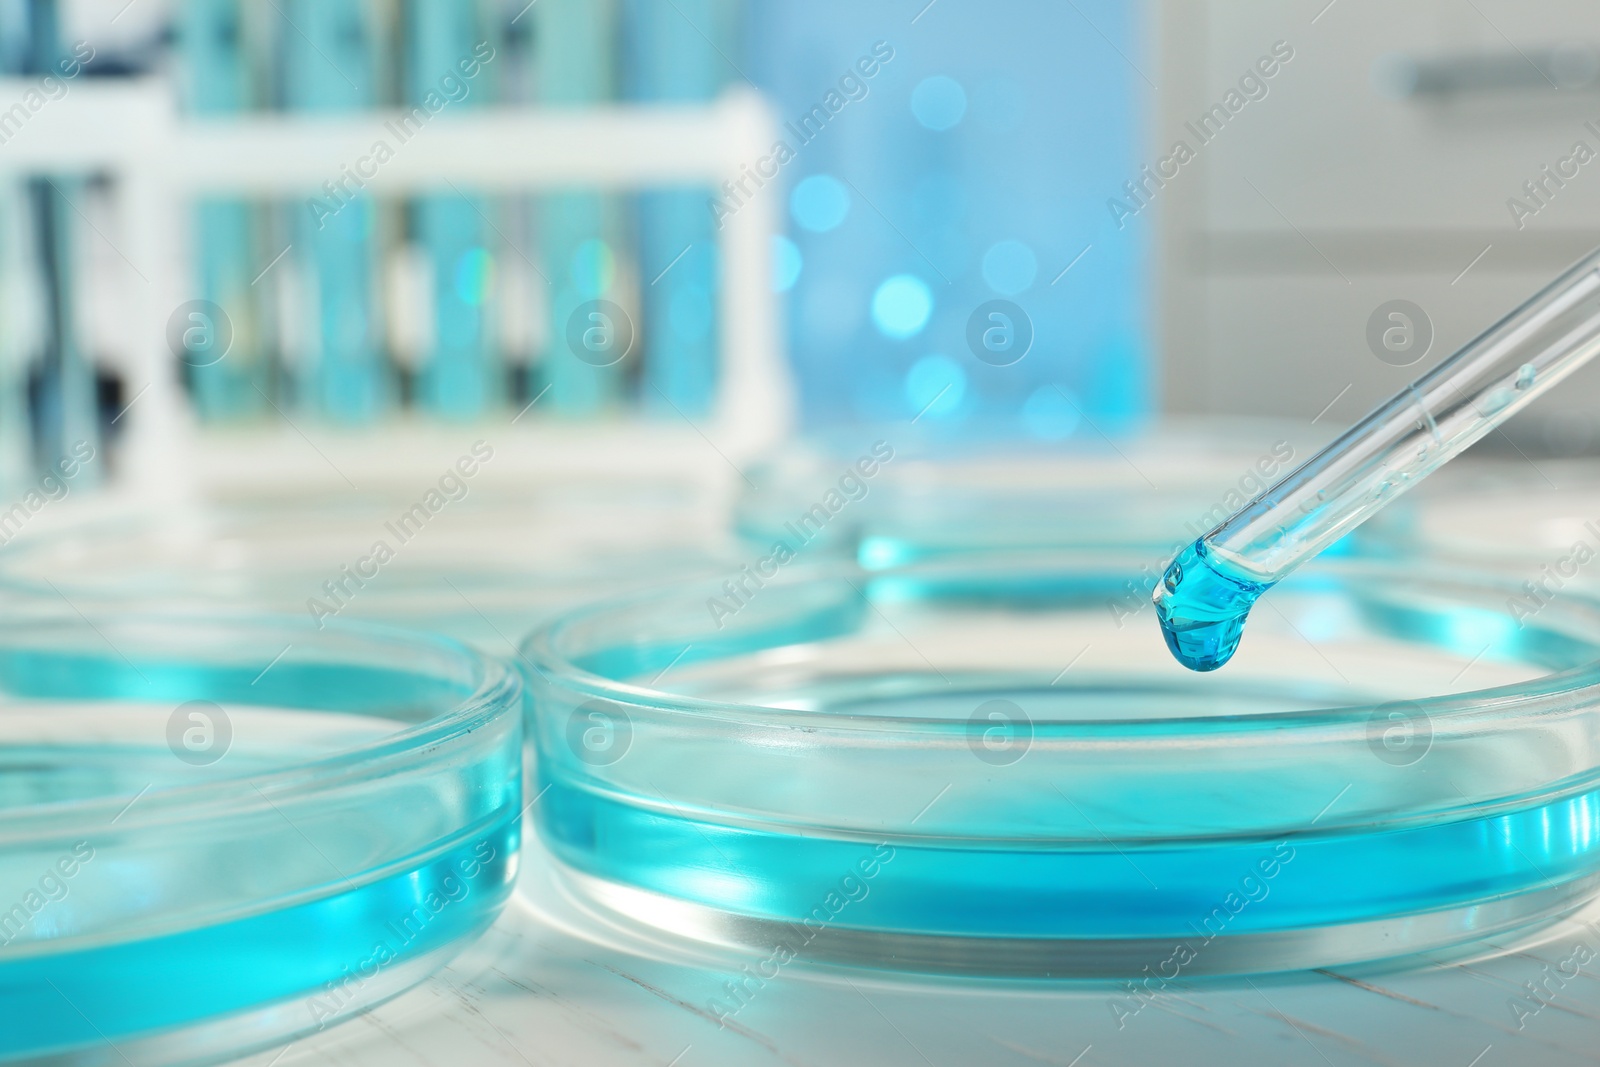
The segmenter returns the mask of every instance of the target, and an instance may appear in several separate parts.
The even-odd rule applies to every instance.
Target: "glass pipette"
[[[1179,661],[1193,670],[1212,671],[1228,661],[1237,648],[1247,613],[1262,593],[1546,392],[1600,352],[1600,253],[1597,249],[1447,359],[1382,404],[1344,434],[1176,556],[1152,596],[1168,647]]]

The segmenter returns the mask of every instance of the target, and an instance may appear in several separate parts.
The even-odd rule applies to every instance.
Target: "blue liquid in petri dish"
[[[1229,661],[1237,649],[1249,610],[1271,584],[1258,582],[1233,571],[1227,564],[1208,553],[1199,539],[1174,558],[1152,596],[1165,640],[1174,657],[1184,666],[1198,672],[1214,671]]]
[[[517,868],[519,821],[513,808],[510,818],[498,814],[492,825],[469,828],[446,844],[360,885],[334,877],[327,896],[263,906],[259,911],[196,928],[185,928],[70,950],[0,958],[0,1002],[6,1006],[6,1024],[0,1028],[0,1060],[142,1036],[288,1001],[301,1029],[320,1028],[356,1015],[372,997],[362,987],[398,970],[462,943],[489,926],[510,894]],[[137,871],[123,871],[132,891],[142,880]],[[379,823],[393,814],[378,812],[372,818]]]
[[[518,867],[521,749],[520,692],[501,669],[448,642],[369,627],[329,627],[315,652],[284,649],[281,635],[300,635],[303,623],[289,618],[106,616],[101,624],[133,659],[96,649],[92,624],[23,616],[0,631],[0,1060],[206,1062],[341,1022],[424,978],[491,924],[510,895]],[[209,706],[207,740],[224,744],[209,762],[184,760],[171,730],[187,705]],[[258,642],[261,662],[284,651],[271,673],[256,666]]]
[[[1414,685],[1402,665],[1326,688],[1266,658],[1227,678],[1153,678],[1139,664],[1148,640],[1131,633],[1102,668],[1082,664],[1067,677],[996,656],[941,663],[937,675],[910,662],[861,672],[856,654],[880,648],[862,590],[801,581],[765,590],[767,616],[744,612],[724,632],[707,629],[701,600],[666,598],[580,617],[584,628],[557,631],[592,674],[651,678],[692,639],[724,642],[706,656],[716,669],[675,679],[682,698],[759,703],[762,711],[632,713],[632,743],[613,770],[572,756],[562,733],[588,693],[537,690],[543,798],[535,811],[542,839],[560,863],[600,882],[596,898],[628,915],[697,936],[705,917],[605,893],[608,884],[796,930],[711,923],[715,931],[752,930],[822,956],[821,929],[908,937],[896,947],[860,951],[883,966],[1030,973],[1091,942],[1087,973],[1135,973],[1146,961],[1132,942],[1235,943],[1205,968],[1252,970],[1409,954],[1532,924],[1582,904],[1600,883],[1600,780],[1586,768],[1552,781],[1545,754],[1506,749],[1504,768],[1519,782],[1548,783],[1461,805],[1431,785],[1492,755],[1464,749],[1451,735],[1403,760],[1388,745],[1380,701],[1390,685]],[[1098,615],[1105,600],[1094,567],[1040,571],[1022,563],[1013,568],[929,569],[872,578],[862,589],[921,640],[1007,649],[1014,632]],[[1400,566],[1303,579],[1285,593],[1350,621],[1349,640],[1454,650],[1461,623],[1497,604],[1498,586],[1456,601]],[[1197,549],[1183,552],[1190,580],[1209,584],[1180,646],[1219,664],[1237,643],[1240,621],[1265,587],[1219,574]],[[1502,634],[1499,652],[1535,672],[1593,661],[1594,644],[1570,645],[1553,630]],[[1002,764],[982,757],[974,709],[1001,698],[1026,715],[1028,743]],[[766,650],[805,643],[816,649],[813,669],[775,676]],[[641,620],[666,637],[640,642]],[[633,788],[648,780],[673,802]],[[1125,571],[1107,568],[1102,576],[1115,588]]]
[[[1513,811],[1361,834],[1295,831],[1280,837],[1175,844],[1170,841],[1029,848],[994,826],[995,840],[923,845],[772,832],[624,803],[556,781],[540,805],[542,836],[560,860],[590,875],[731,912],[786,923],[818,922],[818,904],[828,902],[820,921],[833,927],[964,937],[1035,939],[1170,938],[1205,941],[1220,935],[1258,934],[1357,923],[1468,905],[1493,897],[1590,885],[1600,853],[1600,793],[1589,789]]]

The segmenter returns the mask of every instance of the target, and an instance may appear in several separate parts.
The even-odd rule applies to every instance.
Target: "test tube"
[[[436,415],[457,421],[476,418],[502,399],[503,373],[494,353],[486,305],[490,266],[486,237],[493,205],[473,190],[449,190],[420,197],[410,206],[414,235],[431,267],[432,350],[425,355],[418,384],[419,406]],[[407,95],[414,105],[425,106],[430,96],[447,100],[443,114],[481,104],[491,91],[493,72],[484,70],[484,55],[493,56],[487,24],[479,7],[454,0],[408,0],[406,5]]]
[[[649,329],[641,395],[642,405],[660,415],[700,416],[709,412],[715,391],[717,339],[713,328],[717,265],[708,190],[702,188],[680,187],[647,191],[638,196],[637,239],[640,273],[645,282],[641,294],[643,320]],[[630,96],[641,100],[709,102],[726,81],[727,64],[719,58],[719,37],[730,50],[734,13],[730,0],[676,0],[672,8],[649,0],[624,0],[622,11],[627,46],[625,68]]]
[[[195,236],[200,294],[227,310],[237,338],[232,358],[187,367],[197,412],[204,420],[229,421],[257,414],[265,408],[270,383],[267,365],[259,350],[252,280],[262,261],[256,239],[257,211],[250,202],[232,197],[205,197],[195,205]],[[253,108],[255,92],[252,47],[241,0],[185,0],[178,12],[179,52],[187,105],[192,112],[212,116],[234,114]]]
[[[615,199],[586,188],[549,192],[540,199],[539,238],[550,289],[549,314],[550,353],[544,364],[551,389],[549,408],[567,415],[593,415],[618,397],[622,390],[624,367],[581,359],[569,342],[572,322],[590,322],[590,310],[598,299],[616,299]],[[529,16],[538,18],[535,36],[537,89],[542,104],[558,106],[592,106],[613,97],[615,71],[613,48],[618,12],[617,0],[544,0]]]
[[[1176,556],[1152,597],[1169,647],[1179,662],[1195,670],[1212,670],[1227,662],[1236,650],[1248,610],[1263,592],[1555,386],[1600,351],[1600,250],[1596,250],[1449,357],[1379,406],[1356,425]]]
[[[293,241],[312,275],[305,294],[315,302],[303,342],[313,353],[300,384],[300,403],[335,421],[353,425],[370,424],[393,403],[394,382],[377,337],[374,276],[377,270],[377,205],[362,187],[353,184],[347,172],[330,174],[318,196],[291,205],[298,232]],[[281,92],[288,111],[329,113],[357,111],[374,105],[382,78],[380,60],[387,57],[376,42],[381,7],[365,0],[290,0],[277,8],[282,22]]]

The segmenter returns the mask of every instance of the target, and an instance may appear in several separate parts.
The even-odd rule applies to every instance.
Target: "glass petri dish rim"
[[[937,733],[962,731],[964,725],[948,718],[814,711],[692,696],[615,679],[577,665],[559,646],[575,627],[681,600],[687,592],[709,588],[705,583],[686,583],[644,593],[612,597],[569,611],[531,632],[519,646],[519,658],[545,680],[590,697],[649,707],[652,712],[718,718],[747,726],[825,724],[834,729],[861,729],[903,735],[915,728]],[[1535,679],[1412,701],[1428,710],[1435,725],[1498,717],[1524,705],[1587,693],[1600,699],[1600,597],[1572,588],[1540,615],[1545,630],[1551,622],[1590,616],[1594,658],[1586,663],[1554,669]],[[1077,567],[1104,570],[1116,554],[1092,549],[929,559],[887,569],[868,568],[848,559],[822,561],[788,569],[764,585],[789,587],[828,580],[872,585],[904,578],[1010,571],[1021,565],[1041,564],[1057,569]],[[1069,734],[1140,732],[1187,723],[1270,728],[1363,726],[1383,702],[1228,715],[1148,718],[1126,717],[1033,722],[1034,728]],[[1388,557],[1317,560],[1279,587],[1287,594],[1318,580],[1359,578],[1366,574],[1418,585],[1448,586],[1514,595],[1522,591],[1511,579],[1486,568],[1460,569],[1406,559],[1403,572]],[[1150,625],[1154,653],[1166,656],[1153,620]],[[1130,553],[1123,562],[1138,564],[1150,561]]]
[[[284,578],[327,577],[344,556],[306,559],[296,552],[321,534],[296,531],[292,538],[248,527],[240,517],[225,512],[191,524],[171,524],[155,518],[111,519],[97,518],[43,535],[23,535],[0,547],[0,592],[54,602],[64,592],[110,609],[142,610],[157,596],[186,598],[184,604],[207,610],[223,596],[235,596]],[[404,592],[416,592],[417,583],[446,575],[458,581],[515,582],[534,590],[568,583],[571,564],[557,569],[536,565],[520,547],[514,552],[484,560],[429,556],[422,562],[400,567],[396,577]],[[122,572],[172,561],[162,555],[178,552],[188,572],[178,577],[157,573],[166,586],[156,588],[107,580],[103,574],[82,582],[45,569],[71,567],[75,553],[104,552],[108,546],[129,556],[115,561]],[[586,569],[601,573],[660,563],[693,566],[729,563],[732,557],[720,552],[671,544],[642,553],[610,550],[574,559],[582,578]],[[209,564],[194,571],[192,558],[180,553],[234,542],[255,555],[240,555],[223,565]],[[284,613],[279,609],[251,600],[253,613]],[[339,551],[350,548],[341,541]]]
[[[1436,712],[1434,742],[1448,742],[1418,776],[1370,751],[1377,685],[1371,702],[1312,708],[1290,696],[1289,711],[1188,710],[1176,718],[1079,718],[1067,712],[1035,717],[1028,756],[1001,773],[970,749],[969,721],[927,717],[917,702],[938,685],[907,686],[906,714],[875,714],[870,701],[832,711],[703,698],[642,681],[710,625],[701,586],[587,606],[533,633],[524,644],[542,789],[537,827],[567,887],[603,913],[688,938],[767,952],[865,850],[892,846],[868,909],[837,914],[807,951],[824,961],[938,971],[1122,978],[1164,957],[1179,936],[1276,842],[1301,851],[1296,884],[1205,952],[1204,973],[1234,973],[1341,965],[1443,947],[1563,915],[1600,889],[1591,838],[1551,876],[1521,857],[1522,837],[1480,850],[1478,826],[1502,829],[1598,808],[1596,749],[1565,750],[1563,738],[1589,733],[1600,710],[1600,601],[1573,597],[1528,622],[1567,644],[1511,635],[1496,653],[1530,666],[1518,682],[1419,700]],[[832,664],[871,675],[874,661],[851,638],[894,641],[858,595],[907,575],[950,575],[954,585],[926,584],[931,631],[957,635],[945,648],[982,668],[986,652],[964,657],[958,635],[970,621],[957,575],[1009,573],[1025,597],[1033,560],[1007,554],[867,572],[847,564],[785,569],[782,584],[855,578],[859,609],[831,631],[833,594],[772,600],[725,647],[731,671],[696,678],[766,692],[761,650],[841,636],[849,654]],[[1457,654],[1438,674],[1440,682],[1478,648],[1432,623],[1499,602],[1512,583],[1470,571],[1445,573],[1414,561],[1350,560],[1307,568],[1281,592],[1379,608],[1349,632]],[[615,702],[633,719],[614,758],[586,759],[571,730],[591,697]],[[1038,564],[1137,574],[1099,552],[1042,554]],[[1068,582],[1045,594],[1070,610],[1100,609],[1098,591]],[[818,634],[767,626],[797,604],[823,622]],[[1038,674],[1035,651],[995,660],[997,676]],[[1524,761],[1498,741],[1509,733],[1541,742]],[[1485,773],[1455,789],[1450,773],[1476,765]],[[803,690],[808,666],[831,667],[825,647],[792,680]],[[919,674],[907,652],[887,665]],[[940,590],[952,592],[952,614],[940,615]],[[1150,654],[1167,656],[1150,621]],[[1048,794],[1053,780],[1069,783],[1059,802]],[[1121,777],[1120,795],[1091,793]]]
[[[232,794],[263,792],[281,798],[332,789],[381,769],[423,760],[432,749],[508,716],[521,716],[521,678],[508,664],[447,636],[366,620],[327,619],[324,632],[371,650],[425,649],[444,656],[466,669],[470,693],[443,711],[413,723],[380,715],[400,727],[381,737],[273,769],[224,776],[197,783],[153,787],[117,822],[128,830],[149,822],[212,822],[216,804]],[[101,626],[163,624],[184,627],[203,627],[212,637],[223,627],[234,633],[251,632],[304,635],[307,623],[300,617],[269,613],[132,610],[94,615],[73,615],[34,607],[34,613],[0,619],[0,650],[15,632],[36,632],[40,623],[78,625],[86,635],[98,634]],[[128,804],[123,796],[97,796],[7,807],[0,845],[47,833]]]
[[[0,842],[13,870],[37,858],[48,873],[54,857],[76,840],[94,843],[89,856],[106,875],[51,900],[77,901],[63,924],[0,950],[0,971],[32,1023],[0,1035],[0,1059],[76,1061],[107,1040],[132,1057],[175,1063],[219,1062],[349,1018],[406,990],[446,962],[493,923],[513,889],[521,841],[521,679],[503,663],[448,638],[379,624],[332,620],[313,647],[302,618],[249,613],[140,611],[72,616],[63,608],[25,613],[0,624],[0,650],[25,651],[6,664],[7,688],[30,701],[55,696],[111,708],[126,702],[162,704],[184,691],[232,704],[261,665],[293,637],[296,655],[277,670],[305,669],[252,701],[264,711],[366,714],[383,732],[336,737],[304,758],[292,747],[271,762],[198,782],[127,791],[7,807]],[[463,888],[446,913],[426,902],[458,877]],[[321,692],[316,686],[346,669],[366,684]],[[330,1014],[308,1012],[309,998],[343,989]],[[381,967],[367,963],[379,938],[390,950]],[[134,674],[142,667],[157,685],[149,700]],[[410,924],[400,933],[378,925],[386,917]],[[138,632],[139,645],[120,645],[129,632]],[[198,986],[181,995],[173,980]]]

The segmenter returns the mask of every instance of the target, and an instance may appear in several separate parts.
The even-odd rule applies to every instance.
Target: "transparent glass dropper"
[[[1194,670],[1211,671],[1227,662],[1236,650],[1248,611],[1262,593],[1546,392],[1600,352],[1600,253],[1597,249],[1447,359],[1376,408],[1351,429],[1183,551],[1170,564],[1153,597],[1167,644],[1178,661]]]

